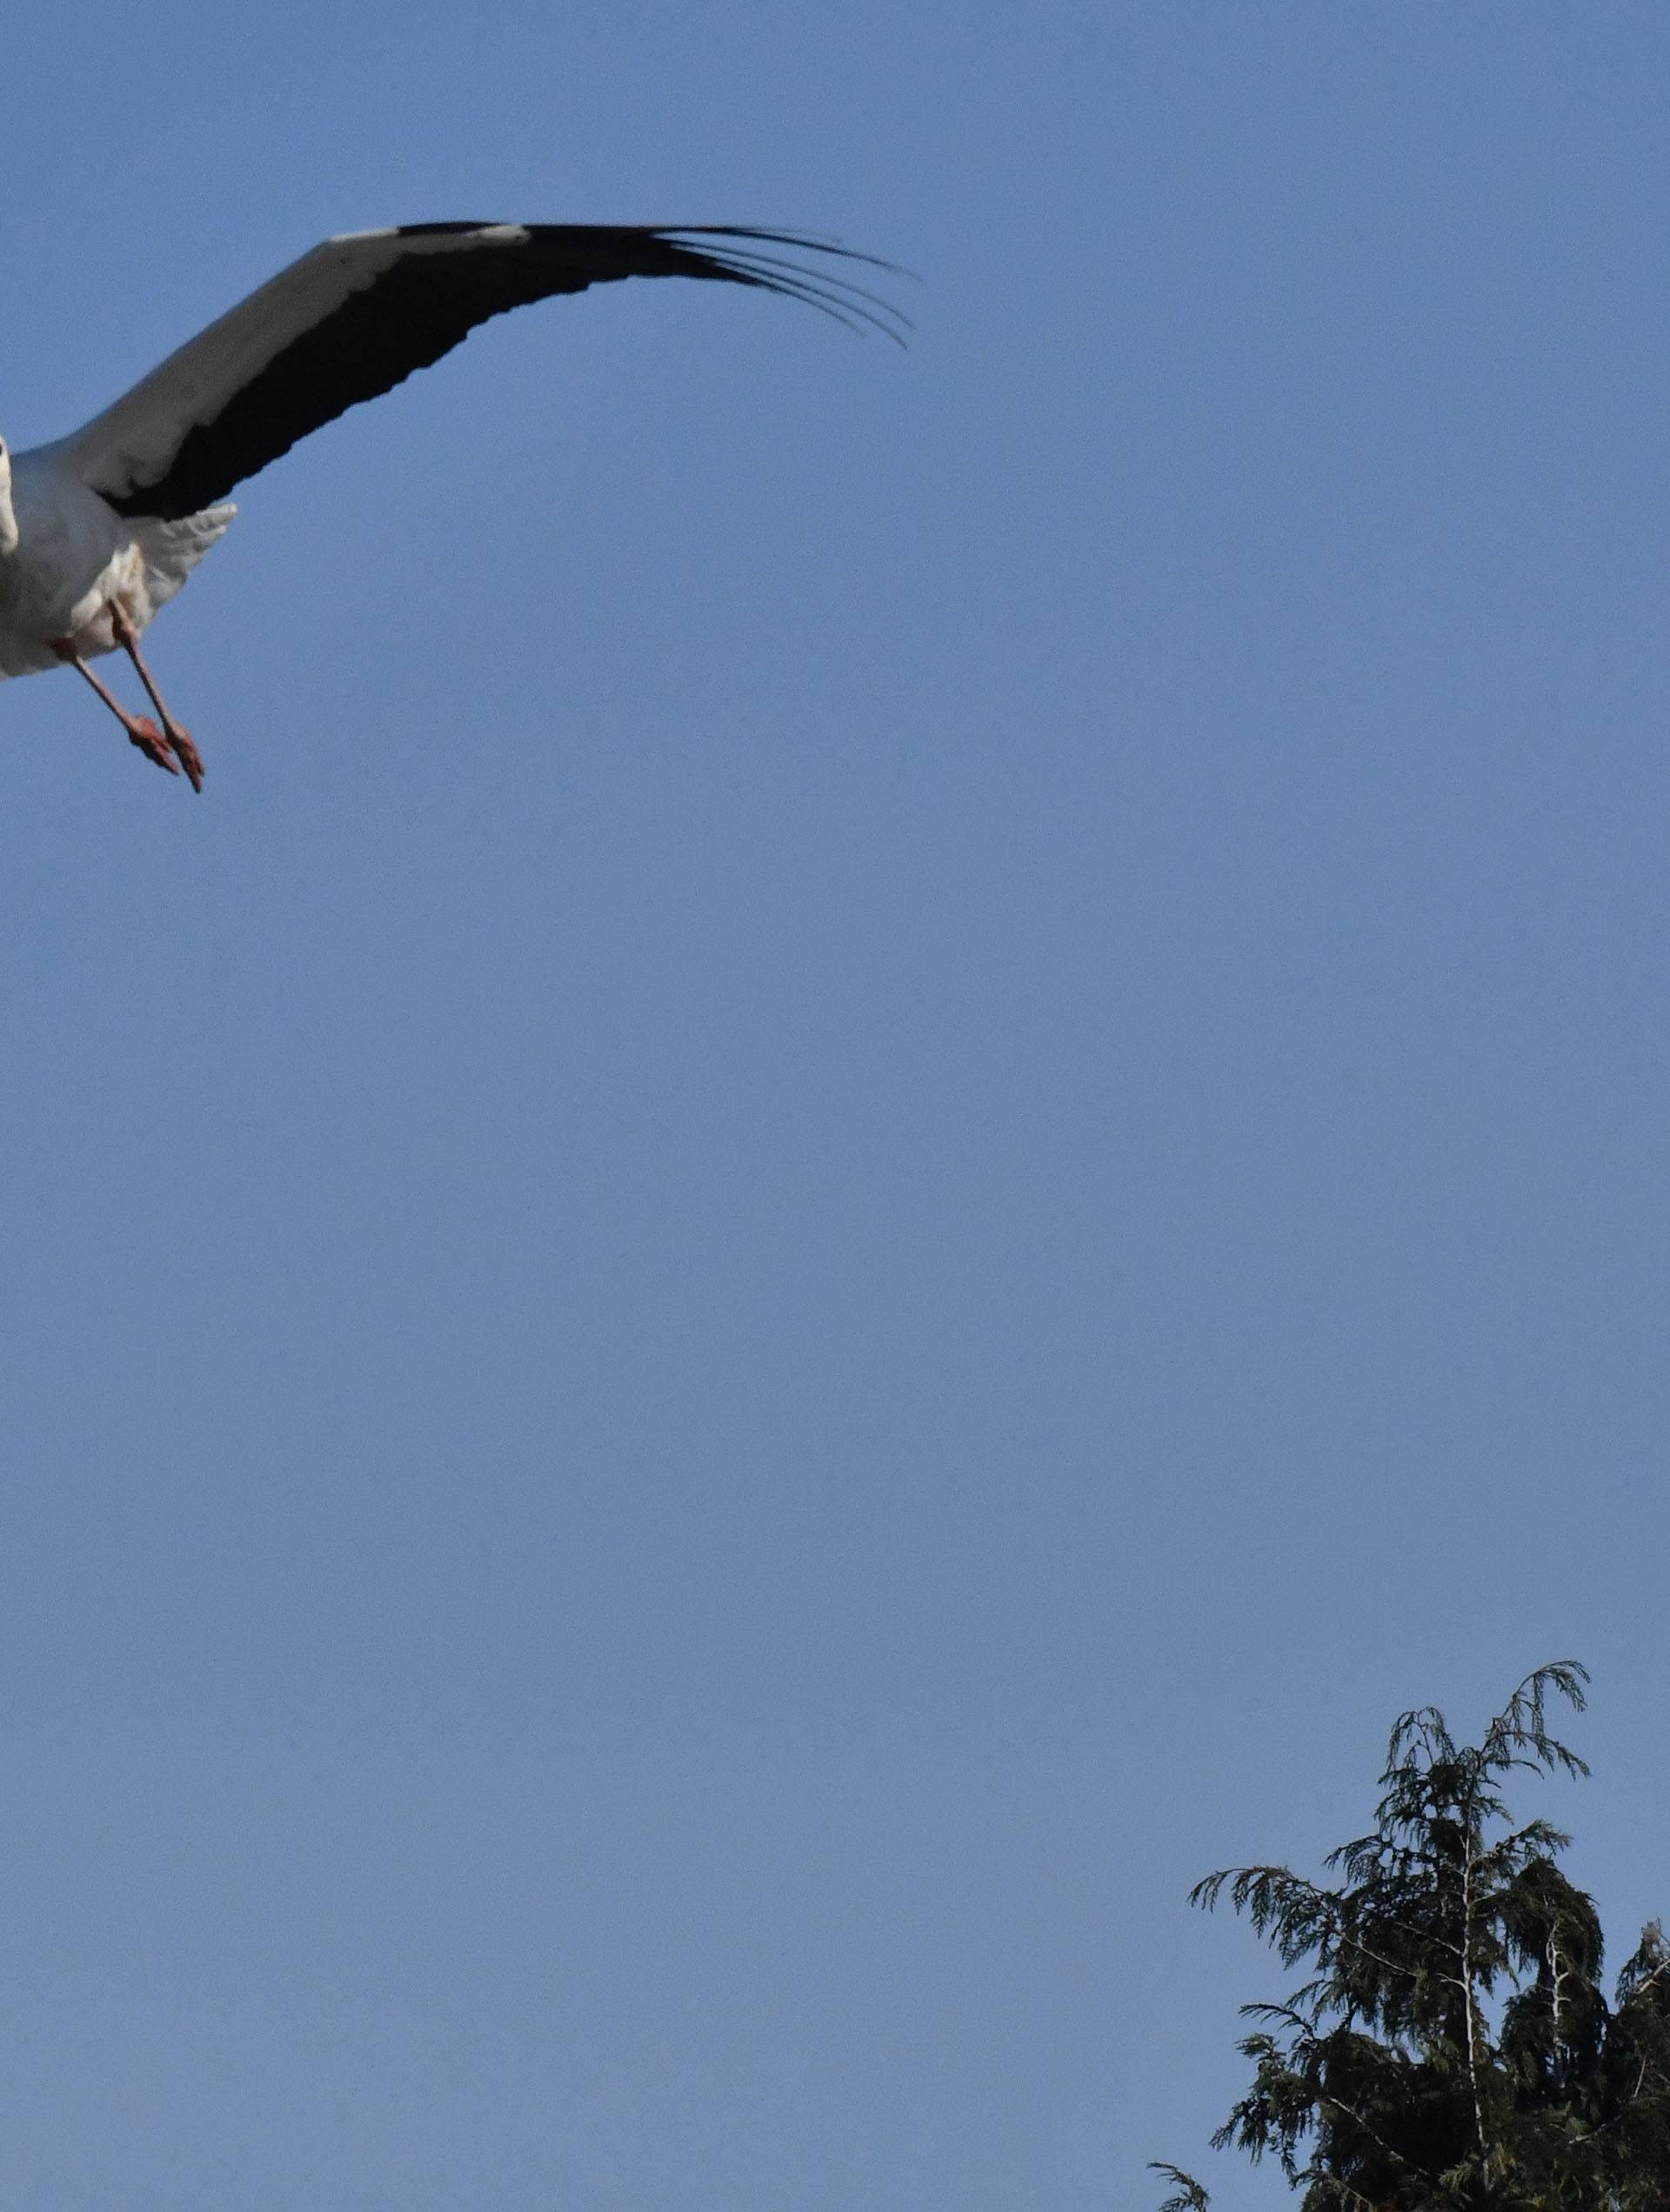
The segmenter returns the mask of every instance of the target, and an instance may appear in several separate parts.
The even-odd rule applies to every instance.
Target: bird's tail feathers
[[[148,591],[153,611],[175,595],[196,565],[224,533],[237,510],[233,504],[224,504],[177,520],[144,519],[134,523],[133,534],[145,563]]]

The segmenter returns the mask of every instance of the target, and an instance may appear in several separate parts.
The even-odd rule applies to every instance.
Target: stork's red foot
[[[172,775],[179,772],[168,740],[154,721],[146,717],[130,717],[124,715],[123,718],[130,743],[141,751],[146,758]],[[201,771],[199,763],[194,788],[200,779]]]
[[[204,774],[202,761],[190,734],[170,719],[165,719],[163,735],[196,792],[201,792]]]

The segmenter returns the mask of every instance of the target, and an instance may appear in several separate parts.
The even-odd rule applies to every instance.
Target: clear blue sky
[[[517,316],[244,488],[241,519],[150,636],[154,663],[209,763],[202,800],[149,769],[67,676],[0,691],[0,1310],[7,1473],[0,1527],[0,2202],[74,2212],[998,2212],[1152,2204],[1148,2157],[1201,2165],[1227,2212],[1281,2195],[1200,2149],[1240,2082],[1232,2008],[1282,1983],[1241,1931],[1185,1910],[1188,1883],[1226,1861],[1316,1855],[1359,1825],[1392,1714],[1430,1697],[1472,1726],[1534,1661],[1572,1652],[1597,1674],[1573,1865],[1623,1938],[1670,1897],[1664,1871],[1667,930],[1670,19],[1660,4],[880,6],[87,5],[10,21],[3,431],[16,445],[66,431],[241,292],[331,230],[431,217],[760,220],[829,229],[924,271],[908,357],[776,300],[644,284]]]

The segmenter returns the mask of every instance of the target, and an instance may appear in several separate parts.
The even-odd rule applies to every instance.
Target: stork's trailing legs
[[[70,638],[51,640],[52,649],[61,661],[75,667],[122,724],[131,743],[154,763],[173,775],[179,772],[169,743],[155,723],[146,718],[130,716],[86,662]]]
[[[138,632],[118,601],[110,601],[110,613],[114,639],[129,656],[161,721],[163,736],[197,792],[202,790],[204,773],[201,758],[189,733],[175,721],[160,694],[138,647]]]

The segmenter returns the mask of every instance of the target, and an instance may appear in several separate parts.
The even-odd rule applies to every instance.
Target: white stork
[[[897,338],[904,317],[834,267],[785,257],[772,247],[865,263],[872,258],[805,236],[738,226],[515,225],[455,222],[384,229],[334,237],[295,262],[180,348],[113,404],[69,438],[12,456],[0,439],[0,679],[70,665],[81,672],[147,758],[202,789],[203,765],[190,736],[167,709],[138,647],[139,635],[225,530],[236,510],[224,496],[318,427],[441,358],[488,317],[518,306],[636,275],[722,279],[784,294]],[[119,647],[131,660],[158,719],[129,714],[89,664]]]

